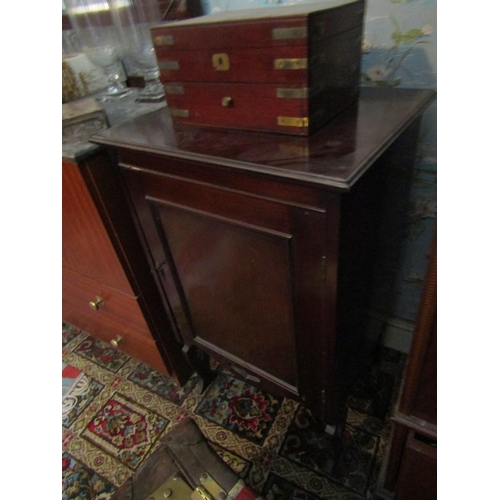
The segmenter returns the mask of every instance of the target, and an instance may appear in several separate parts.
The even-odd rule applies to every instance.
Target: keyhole
[[[229,68],[229,58],[227,54],[223,53],[219,53],[217,54],[213,54],[212,57],[212,64],[214,69],[218,71],[227,71]]]

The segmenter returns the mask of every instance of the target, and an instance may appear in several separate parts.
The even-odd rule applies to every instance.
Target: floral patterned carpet
[[[351,397],[347,424],[343,437],[343,450],[340,459],[334,463],[330,438],[318,425],[309,411],[293,400],[265,393],[221,371],[202,395],[200,382],[195,375],[182,389],[174,381],[69,324],[63,324],[62,334],[63,388],[62,435],[63,439],[62,472],[63,500],[108,499],[117,488],[142,465],[158,444],[161,437],[186,416],[193,418],[219,456],[266,500],[316,499],[355,500],[373,498],[373,492],[390,436],[390,415],[404,364],[404,355],[396,351],[384,349],[368,383],[355,388]]]

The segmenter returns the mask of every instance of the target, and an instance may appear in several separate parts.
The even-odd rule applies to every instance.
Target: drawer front
[[[171,114],[174,120],[183,123],[206,126],[260,130],[277,131],[299,134],[305,134],[309,131],[308,102],[307,97],[280,97],[284,95],[304,95],[307,90],[304,86],[259,85],[243,84],[199,84],[182,82],[178,84],[168,84],[164,85]],[[256,109],[261,110],[257,114]]]
[[[62,250],[63,266],[96,281],[104,282],[110,286],[132,296],[133,292],[99,213],[90,194],[77,164],[69,162],[63,162],[62,175],[62,233],[63,243]]]
[[[164,84],[170,115],[175,122],[201,126],[276,132],[294,135],[308,135],[354,102],[357,97],[357,89],[354,85],[325,89],[324,84],[310,88],[303,85],[265,85],[179,82]]]
[[[72,272],[63,268],[63,285],[62,289],[63,303],[63,319],[102,340],[109,343],[118,336],[122,337],[118,348],[129,355],[142,361],[164,374],[168,374],[155,342],[150,332],[135,298],[124,295],[117,291]],[[102,301],[95,310],[90,307],[90,302],[96,302],[96,297],[100,297]]]
[[[437,498],[437,442],[427,438],[415,431],[411,430],[408,435],[397,483],[394,500],[433,500]]]
[[[362,27],[361,25],[310,47],[304,46],[288,47],[235,49],[231,48],[190,50],[156,49],[161,78],[163,82],[243,83],[316,86],[322,84],[329,88],[337,88],[345,86],[358,86],[357,78],[361,61]]]
[[[308,78],[308,69],[311,65],[311,61],[308,61],[308,49],[305,45],[295,47],[260,48],[246,49],[202,50],[157,50],[158,61],[162,80],[171,82],[180,81],[217,82],[288,83],[307,84]]]

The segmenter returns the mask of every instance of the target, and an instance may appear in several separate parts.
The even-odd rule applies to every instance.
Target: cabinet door
[[[157,270],[158,280],[179,339],[185,344],[197,346],[232,367],[250,381],[271,390],[291,395],[305,394],[318,402],[325,398],[323,381],[332,362],[328,352],[333,342],[332,305],[327,300],[326,209],[293,206],[284,202],[222,187],[133,168],[124,173],[147,245],[152,265]]]

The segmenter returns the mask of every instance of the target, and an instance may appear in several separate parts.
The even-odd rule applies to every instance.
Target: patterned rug
[[[62,470],[63,500],[107,500],[119,486],[140,467],[157,446],[161,437],[186,416],[193,418],[219,456],[266,500],[350,500],[371,499],[390,437],[390,417],[405,360],[401,353],[388,349],[383,350],[368,382],[358,384],[350,398],[348,420],[343,436],[342,454],[338,462],[333,460],[331,438],[319,426],[309,411],[293,400],[265,393],[221,371],[202,395],[201,383],[195,374],[182,389],[169,378],[69,324],[63,324],[62,334],[63,388],[62,436],[63,440]]]

